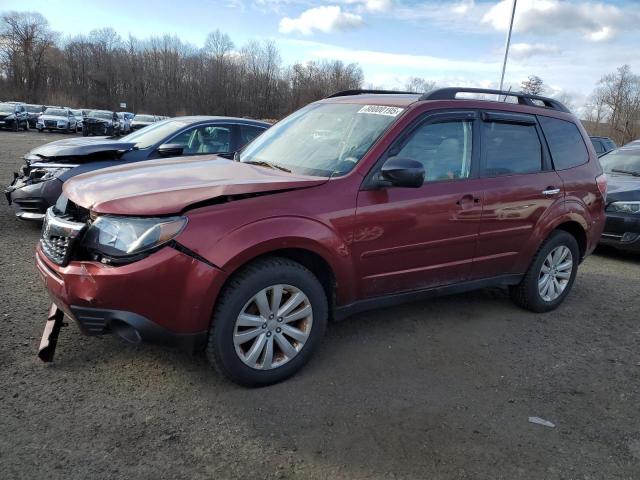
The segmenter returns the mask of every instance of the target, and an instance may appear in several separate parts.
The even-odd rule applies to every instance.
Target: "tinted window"
[[[601,141],[600,140],[592,139],[591,138],[591,142],[597,154],[600,154],[605,152],[605,149]]]
[[[248,125],[240,125],[240,142],[242,146],[250,142],[261,134],[266,130],[261,127],[252,126]]]
[[[542,147],[536,129],[534,125],[527,125],[498,122],[483,122],[482,137],[482,147],[484,154],[484,176],[497,176],[536,172],[542,170]]]
[[[588,162],[588,152],[582,136],[576,125],[570,122],[553,118],[540,116],[539,120],[546,138],[555,168],[558,170],[568,169]]]
[[[170,144],[181,144],[184,148],[183,154],[187,155],[207,154],[216,153],[227,153],[231,152],[231,125],[206,125],[187,130],[170,140]]]
[[[397,155],[398,157],[409,158],[421,162],[425,169],[425,181],[447,180],[468,177],[470,172],[472,145],[472,121],[463,120],[425,124],[416,129]]]

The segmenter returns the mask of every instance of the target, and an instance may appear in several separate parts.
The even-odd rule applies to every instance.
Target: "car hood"
[[[33,161],[43,162],[44,161],[54,161],[59,162],[61,157],[76,157],[71,160],[77,163],[79,157],[87,156],[101,152],[125,152],[134,148],[135,143],[113,140],[108,137],[101,137],[83,138],[72,138],[55,141],[36,148],[30,151],[26,157],[28,162]]]
[[[636,177],[628,175],[620,174],[608,173],[607,203],[618,201],[640,201],[640,177]]]
[[[40,118],[43,120],[47,120],[64,121],[68,121],[68,117],[64,116],[60,116],[48,115],[43,114]]]
[[[213,155],[194,158],[176,158],[148,161],[103,169],[74,177],[64,184],[65,195],[75,203],[97,213],[142,216],[175,214],[183,211],[192,205],[222,197],[230,197],[312,187],[325,183],[329,179],[321,177],[298,175],[277,170],[238,162],[221,158]]]

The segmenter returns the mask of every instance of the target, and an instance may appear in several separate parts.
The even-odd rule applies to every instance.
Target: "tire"
[[[305,267],[288,259],[277,257],[269,257],[253,262],[232,276],[219,297],[214,310],[206,353],[209,363],[221,374],[231,381],[247,387],[260,387],[280,382],[297,372],[310,358],[324,335],[328,319],[328,303],[324,289],[316,277]],[[259,293],[274,287],[285,288],[279,308],[283,308],[287,301],[302,293],[305,300],[284,316],[284,323],[280,317],[261,316],[253,300]],[[262,365],[254,369],[247,362],[251,356],[251,348],[256,346],[262,339],[265,343],[255,362],[262,360]],[[283,329],[293,327],[300,333],[306,330],[306,339],[301,345],[292,338],[283,336]],[[255,308],[252,322],[251,326],[236,326],[240,314],[252,308]],[[265,367],[269,341],[271,341],[273,362],[282,364],[269,369],[258,369]],[[244,343],[236,345],[235,338],[238,333],[250,333],[259,332]],[[289,339],[289,346],[297,344],[289,358],[280,346],[283,338],[285,342]],[[311,308],[306,318],[288,322],[285,318],[301,314]],[[269,309],[273,299],[273,295],[267,300]],[[241,359],[241,354],[245,355],[245,360]]]
[[[89,134],[87,130],[85,129],[84,128],[82,133],[84,137],[87,137]]]
[[[20,128],[19,126],[19,122],[17,119],[14,123],[14,127],[13,130],[14,132],[18,132]]]
[[[556,230],[548,237],[539,249],[520,284],[510,287],[510,297],[519,306],[527,310],[539,313],[551,311],[559,306],[571,290],[577,273],[580,256],[579,246],[574,236],[564,230]],[[567,257],[556,266],[562,267],[557,269],[556,285],[567,280],[558,296],[553,297],[557,292],[552,275],[550,288],[555,291],[549,291],[546,300],[540,290],[544,291],[544,287],[539,287],[539,281],[544,281],[543,265],[548,269],[548,259],[553,251],[557,254],[564,253],[563,246],[570,252],[571,267],[568,273],[564,267]]]
[[[28,132],[30,128],[29,125],[28,120],[26,123],[25,121],[24,130],[26,132]]]

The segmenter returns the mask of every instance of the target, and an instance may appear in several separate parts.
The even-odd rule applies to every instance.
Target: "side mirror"
[[[391,157],[386,160],[381,169],[381,178],[389,182],[394,186],[413,188],[418,188],[423,185],[425,174],[425,170],[423,166],[420,162],[408,158],[396,157]]]
[[[177,144],[163,144],[157,149],[158,153],[162,156],[168,157],[173,156],[180,156],[183,154],[184,146]]]

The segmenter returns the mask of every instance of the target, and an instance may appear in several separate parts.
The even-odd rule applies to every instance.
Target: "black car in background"
[[[83,136],[95,135],[102,136],[119,136],[121,132],[121,126],[119,117],[115,112],[103,110],[91,110],[83,120],[82,125]]]
[[[606,222],[600,243],[612,246],[618,249],[630,252],[640,253],[640,144],[620,148],[606,154],[599,159],[608,179],[608,186],[606,212]]]
[[[24,104],[17,102],[5,102],[0,104],[0,128],[8,129],[16,131],[21,129],[28,130],[29,128],[29,117]]]
[[[245,145],[270,127],[269,123],[239,118],[195,116],[173,118],[158,122],[144,129],[118,139],[106,137],[94,138],[76,137],[57,141],[35,148],[24,157],[25,162],[19,173],[15,173],[13,181],[5,190],[6,199],[14,208],[16,217],[27,220],[42,220],[48,208],[55,203],[62,190],[63,182],[77,175],[103,168],[133,162],[170,157],[216,154],[229,157]]]
[[[30,128],[36,128],[37,121],[39,116],[45,111],[45,107],[42,105],[26,104],[25,106],[28,116],[28,122]]]
[[[132,131],[138,130],[159,121],[158,117],[154,115],[140,114],[136,114],[133,118],[131,122],[130,127]]]
[[[617,148],[616,143],[612,139],[608,137],[598,136],[591,136],[589,137],[598,156],[601,156],[608,152],[613,150]]]

